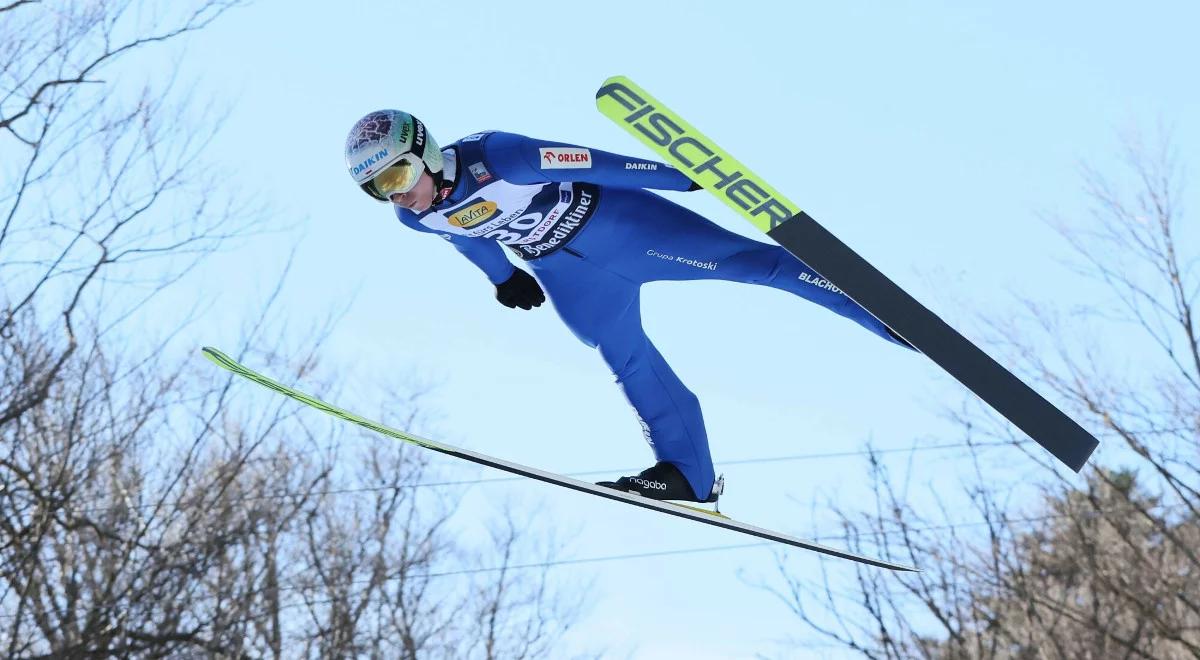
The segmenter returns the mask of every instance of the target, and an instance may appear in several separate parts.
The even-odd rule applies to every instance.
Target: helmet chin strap
[[[454,181],[445,179],[440,172],[433,175],[435,188],[435,192],[431,206],[437,206],[447,199],[455,187]]]
[[[444,154],[444,162],[442,170],[438,172],[430,172],[427,165],[425,172],[429,172],[434,181],[435,191],[431,208],[440,204],[448,198],[455,186],[458,166],[455,152],[450,148],[448,153]]]

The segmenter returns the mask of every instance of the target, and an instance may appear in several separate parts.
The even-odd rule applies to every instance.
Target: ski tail
[[[1075,472],[1080,471],[1100,443],[1077,423],[885,276],[805,213],[801,213],[767,234],[790,251],[802,250],[801,246],[820,246],[819,253],[811,247],[804,251],[806,262],[932,360]]]
[[[833,284],[891,330],[950,374],[1066,465],[1078,473],[1099,444],[1086,430],[903,290],[762,179],[631,80],[621,75],[608,78],[595,95],[598,110],[723,202]]]

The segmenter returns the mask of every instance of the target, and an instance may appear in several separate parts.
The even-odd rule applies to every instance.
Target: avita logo
[[[636,477],[631,477],[630,481],[646,489],[666,491],[667,487],[666,482],[652,481]]]
[[[495,202],[491,201],[481,201],[471,200],[475,202],[454,212],[447,217],[448,222],[455,227],[469,228],[480,224],[497,216],[499,211]]]

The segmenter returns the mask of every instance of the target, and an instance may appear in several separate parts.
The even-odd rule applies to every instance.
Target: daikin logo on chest
[[[541,169],[586,168],[591,168],[591,157],[590,150],[586,148],[556,147],[549,148],[543,147],[539,149]]]

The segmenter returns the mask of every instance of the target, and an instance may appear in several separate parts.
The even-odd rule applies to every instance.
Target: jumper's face
[[[391,202],[416,213],[422,213],[431,207],[435,193],[433,177],[427,172],[422,172],[421,176],[416,185],[406,193],[394,193],[389,198]]]

